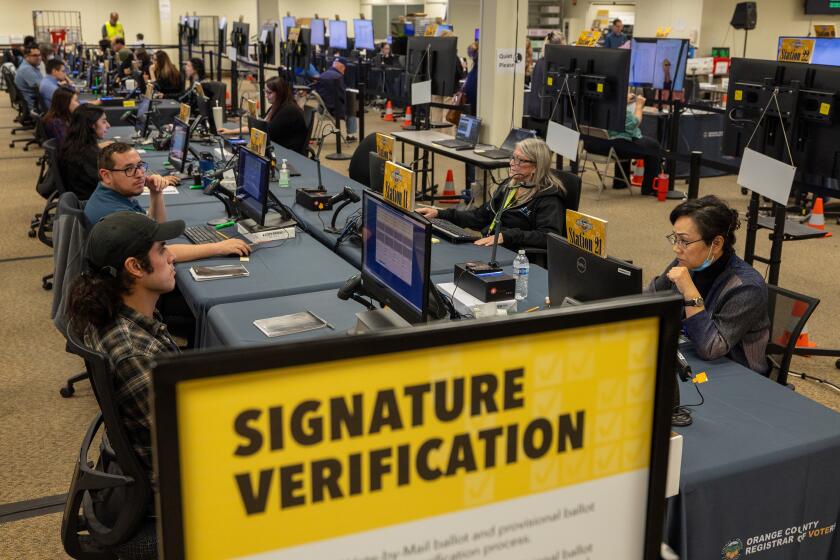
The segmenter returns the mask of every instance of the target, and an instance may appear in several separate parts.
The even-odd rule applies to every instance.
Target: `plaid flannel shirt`
[[[169,334],[157,310],[153,320],[135,310],[123,305],[119,310],[113,324],[101,331],[89,327],[85,334],[85,342],[88,346],[109,356],[114,377],[114,389],[117,405],[123,418],[128,436],[141,462],[148,470],[150,477],[152,472],[151,441],[151,414],[149,397],[151,381],[151,374],[156,356],[166,352],[179,352],[178,347]]]

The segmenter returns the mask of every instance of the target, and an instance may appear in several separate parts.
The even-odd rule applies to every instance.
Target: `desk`
[[[432,183],[434,180],[434,155],[439,154],[460,161],[468,165],[473,165],[481,169],[483,173],[484,195],[485,203],[489,186],[487,176],[490,171],[509,167],[509,161],[505,159],[501,160],[488,158],[475,153],[471,150],[457,150],[434,144],[434,141],[452,139],[452,136],[435,130],[419,130],[417,131],[403,131],[391,133],[396,139],[403,143],[402,150],[402,160],[406,162],[405,153],[405,143],[414,146],[413,157],[408,161],[417,161],[422,158],[423,164],[421,170],[422,200],[429,200],[427,196],[434,195],[433,191],[427,195],[426,187],[428,179],[428,174],[431,170]],[[432,152],[431,167],[426,167],[427,152]],[[419,156],[420,149],[424,151],[423,155]]]
[[[224,303],[246,301],[278,296],[339,288],[357,270],[335,255],[315,239],[303,232],[297,232],[296,238],[281,242],[274,242],[254,251],[245,265],[251,276],[244,278],[197,282],[190,275],[189,268],[196,263],[190,262],[176,265],[178,287],[196,319],[196,345],[200,347],[204,337],[206,315],[212,306]],[[222,205],[199,204],[176,206],[167,210],[168,219],[183,219],[188,225],[201,223],[218,216]],[[202,259],[204,265],[229,264],[238,260],[229,258]]]
[[[750,537],[780,530],[804,525],[814,521],[822,529],[837,522],[840,509],[840,415],[729,360],[702,362],[690,349],[685,354],[694,372],[707,371],[710,381],[699,386],[706,400],[702,407],[694,408],[692,426],[674,429],[684,437],[680,493],[669,500],[665,538],[682,558],[695,559],[722,558],[721,550],[730,540],[739,539],[746,550]],[[840,550],[840,539],[835,532],[821,536],[806,537],[801,544],[793,537],[792,542],[762,552],[757,558],[823,560],[836,559]],[[696,403],[699,397],[690,383],[680,383],[681,403]]]
[[[175,100],[169,99],[163,99],[159,100],[155,100],[155,106],[162,124],[170,123],[179,112],[180,107],[180,103]],[[109,106],[102,106],[98,106],[105,111],[106,117],[109,123],[113,126],[124,125],[125,123],[121,120],[121,116],[127,111],[135,110],[137,107]],[[97,96],[88,93],[79,95],[79,99],[83,102],[97,99]]]

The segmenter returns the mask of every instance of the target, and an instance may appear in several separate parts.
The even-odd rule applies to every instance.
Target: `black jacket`
[[[308,131],[302,110],[293,102],[282,105],[273,116],[269,123],[268,130],[268,135],[271,141],[289,149],[305,155],[305,150],[308,140]]]
[[[347,117],[346,108],[346,87],[344,81],[344,76],[336,69],[332,67],[321,73],[314,88],[323,100],[328,110],[333,117],[338,120],[343,120]]]
[[[503,246],[514,251],[524,248],[547,248],[546,234],[550,232],[564,236],[565,222],[565,194],[555,187],[548,187],[538,192],[531,198],[522,204],[514,204],[502,213],[500,220],[504,241]],[[440,210],[438,217],[452,222],[459,226],[479,230],[486,236],[490,234],[489,227],[496,213],[503,203],[506,190],[503,184],[490,200],[479,208],[464,211],[452,209]]]

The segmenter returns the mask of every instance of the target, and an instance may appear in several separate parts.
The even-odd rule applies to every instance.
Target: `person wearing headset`
[[[714,195],[684,202],[673,209],[670,215],[673,231],[666,237],[672,245],[675,257],[662,274],[654,279],[645,291],[652,292],[678,292],[685,300],[683,331],[694,344],[696,352],[701,359],[712,360],[725,356],[761,374],[766,374],[769,369],[765,354],[770,335],[770,324],[768,316],[768,295],[766,283],[758,272],[734,253],[735,232],[740,226],[739,213]]]
[[[475,245],[488,246],[493,244],[497,222],[500,229],[498,243],[514,251],[527,248],[545,248],[547,244],[546,233],[564,234],[566,191],[561,181],[551,172],[552,156],[548,146],[540,138],[528,138],[517,143],[510,161],[510,176],[496,191],[491,199],[481,207],[471,210],[420,208],[416,211],[428,219],[441,218],[460,226],[481,231],[482,237],[475,241]]]

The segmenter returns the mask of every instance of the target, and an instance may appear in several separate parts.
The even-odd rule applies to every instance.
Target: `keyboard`
[[[439,145],[445,147],[454,149],[459,150],[471,149],[475,147],[475,144],[462,140],[458,139],[451,139],[449,140],[440,140],[432,141],[433,144]]]
[[[496,159],[498,160],[511,158],[513,152],[506,149],[492,149],[480,152],[475,152],[479,155],[492,159]]]
[[[468,231],[446,220],[438,218],[431,219],[432,227],[435,233],[453,243],[462,243],[473,242],[481,237],[479,234]]]
[[[203,244],[214,243],[226,240],[226,238],[213,227],[206,225],[198,225],[194,226],[189,226],[185,228],[184,235],[188,240],[194,244]]]

